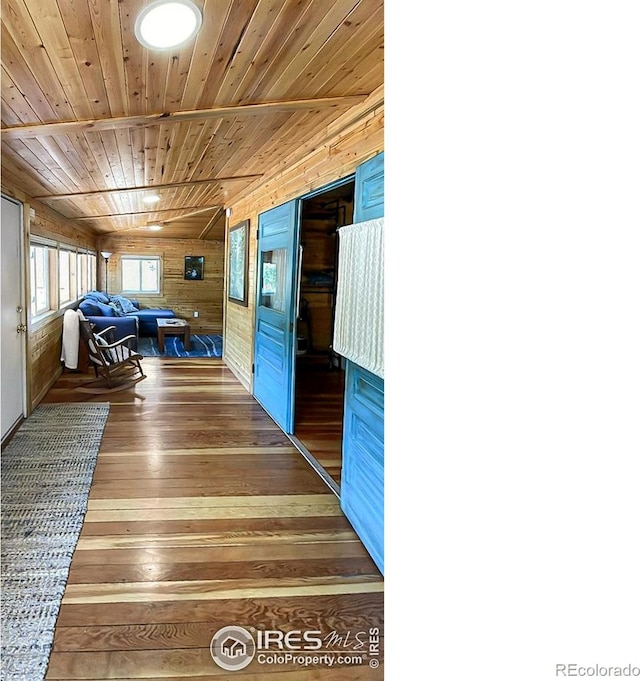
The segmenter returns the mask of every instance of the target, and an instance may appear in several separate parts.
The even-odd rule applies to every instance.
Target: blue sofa
[[[111,325],[116,326],[115,338],[119,339],[132,333],[137,336],[157,336],[157,318],[175,318],[175,312],[171,309],[151,308],[140,308],[138,302],[120,295],[108,295],[99,291],[90,291],[80,303],[78,307],[89,320],[96,325],[96,330],[99,331]]]

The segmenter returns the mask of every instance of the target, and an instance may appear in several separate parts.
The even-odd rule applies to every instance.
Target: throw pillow
[[[118,298],[118,296],[114,295],[109,295],[109,302],[108,304],[112,307],[113,307],[119,311],[122,312],[121,304]]]
[[[123,313],[129,313],[138,311],[138,308],[133,301],[125,297],[122,297]]]
[[[119,311],[126,315],[128,313],[133,312],[137,312],[137,309],[129,299],[121,295],[111,295],[110,298],[110,304],[114,305]]]
[[[109,303],[108,307],[110,307],[114,310],[115,314],[113,316],[121,317],[125,316],[123,312],[113,303]]]
[[[101,303],[105,304],[109,304],[109,299],[107,295],[99,291],[92,291],[86,294],[86,298],[90,298],[96,300]]]
[[[99,303],[94,299],[84,299],[79,305],[79,309],[83,312],[85,316],[102,316],[103,314],[99,307]]]
[[[110,305],[101,303],[94,299],[94,303],[100,311],[98,314],[107,317],[112,317],[121,316],[117,310]]]

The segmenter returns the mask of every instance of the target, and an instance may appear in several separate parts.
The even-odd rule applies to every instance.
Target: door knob
[[[23,307],[20,305],[19,304],[16,308],[16,310],[18,313],[22,313],[23,311]]]
[[[25,324],[19,324],[17,327],[17,333],[25,333],[27,328]]]

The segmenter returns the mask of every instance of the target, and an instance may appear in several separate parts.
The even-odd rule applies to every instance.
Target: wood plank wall
[[[142,304],[155,307],[170,306],[178,315],[189,319],[195,332],[223,333],[225,340],[225,362],[248,390],[252,388],[253,333],[255,278],[257,245],[256,230],[260,213],[353,173],[358,165],[384,149],[384,93],[381,87],[364,102],[327,127],[323,134],[300,149],[296,159],[289,159],[264,182],[249,190],[231,206],[233,213],[226,230],[244,219],[250,219],[249,306],[243,307],[226,301],[224,281],[225,246],[219,241],[140,238],[117,236],[97,239],[86,226],[68,219],[27,195],[3,177],[1,190],[35,209],[36,215],[25,228],[28,232],[100,250],[110,250],[116,255],[109,263],[109,292],[119,290],[119,253],[158,254],[161,246],[164,262],[163,296],[138,298]],[[43,324],[28,330],[28,385],[29,403],[35,407],[60,372],[62,312],[54,315]],[[205,280],[196,282],[183,280],[184,255],[205,255]],[[103,287],[102,259],[98,257],[98,289]],[[196,308],[201,313],[197,321],[191,316]],[[226,317],[223,330],[223,313]]]
[[[157,255],[162,257],[162,295],[134,296],[144,307],[172,308],[177,316],[188,319],[193,333],[221,333],[223,324],[223,290],[224,244],[220,241],[116,236],[102,237],[99,249],[113,252],[108,269],[109,278],[108,293],[121,292],[121,255]],[[204,256],[204,280],[184,280],[184,256]],[[99,288],[104,291],[104,269],[99,272]],[[195,310],[199,312],[199,318],[192,317]],[[100,258],[101,269],[104,261]]]
[[[62,321],[65,310],[57,310],[41,322],[33,325],[27,317],[27,401],[30,412],[38,404],[63,370],[60,359],[62,339]],[[95,236],[87,226],[70,220],[47,206],[26,194],[3,178],[2,183],[2,192],[17,199],[25,205],[24,215],[25,251],[27,251],[29,235],[37,235],[75,246],[84,247],[95,250],[97,246]],[[28,269],[26,275],[27,298],[29,294]],[[36,214],[32,216],[29,209],[33,209]]]
[[[384,93],[381,87],[361,104],[327,127],[322,137],[310,141],[298,161],[286,163],[279,171],[230,206],[233,210],[230,227],[247,218],[250,222],[249,288],[249,307],[242,307],[225,301],[224,361],[248,390],[252,392],[252,373],[257,249],[256,232],[259,214],[269,209],[301,196],[355,172],[356,166],[384,150]]]

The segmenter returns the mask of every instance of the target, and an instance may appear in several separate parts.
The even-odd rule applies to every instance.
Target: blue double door
[[[259,221],[254,360],[254,396],[286,434],[294,434],[296,336],[301,258],[298,253],[300,211],[301,199],[297,199],[260,214]],[[382,572],[384,562],[384,381],[351,362],[347,362],[347,370],[342,451],[341,507]],[[380,154],[357,168],[355,182],[354,221],[360,222],[384,216],[384,156]]]

